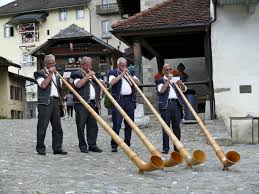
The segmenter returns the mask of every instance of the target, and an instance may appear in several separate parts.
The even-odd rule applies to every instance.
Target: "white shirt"
[[[52,77],[51,88],[50,96],[53,97],[59,97],[59,95],[56,87],[53,82],[54,80],[55,84],[57,84],[56,81],[56,77],[54,73],[53,73]],[[42,87],[41,85],[42,83],[45,79],[42,77],[41,77],[37,79],[37,82],[40,87]],[[45,71],[47,72],[48,75],[49,73],[48,68],[47,70],[45,67]]]
[[[92,84],[91,83],[90,81],[90,88],[89,97],[91,100],[95,100],[95,90]],[[76,87],[76,83],[80,80],[82,79],[76,79],[74,80],[74,84]]]
[[[120,95],[129,95],[133,92],[132,91],[130,84],[127,82],[131,82],[129,81],[131,80],[127,81],[126,78],[122,77],[122,83],[121,88]],[[115,77],[116,76],[110,75],[109,78],[109,82],[111,85],[111,82]],[[133,78],[138,80],[138,79],[134,74]]]
[[[169,85],[170,89],[169,92],[168,99],[173,99],[173,98],[177,99],[177,96],[175,91],[173,87],[172,88],[173,83],[177,81],[178,80],[180,79],[172,79],[171,81],[170,79],[170,83]],[[160,93],[161,93],[161,89],[163,85],[162,83],[158,85],[157,88]],[[188,90],[187,89],[187,88],[184,84],[185,89],[184,91]],[[165,75],[164,78],[166,80],[168,79]]]

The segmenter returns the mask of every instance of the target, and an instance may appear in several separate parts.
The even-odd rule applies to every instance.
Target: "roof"
[[[120,52],[115,48],[96,37],[82,28],[81,28],[75,24],[72,24],[66,28],[62,30],[47,41],[35,49],[30,53],[31,55],[35,56],[39,54],[39,51],[41,51],[60,41],[65,40],[81,40],[90,39],[98,43],[111,50]]]
[[[33,12],[38,11],[42,11],[54,9],[66,8],[70,7],[83,6],[87,4],[90,0],[43,0],[17,0],[15,1],[14,1],[1,7],[0,8],[0,16],[16,14],[23,13]]]
[[[120,30],[138,30],[149,29],[164,28],[186,26],[190,26],[197,25],[206,24],[210,22],[210,0],[167,0],[154,6],[146,10],[140,12],[132,16],[125,20],[120,21],[112,25],[113,31]]]
[[[29,81],[36,83],[35,79],[28,77],[18,74],[10,72],[8,72],[8,74],[15,78]]]
[[[0,66],[8,66],[6,67],[10,66],[17,67],[17,68],[21,68],[21,66],[12,62],[5,58],[0,56]]]
[[[71,24],[71,25],[64,29],[59,32],[59,33],[55,35],[51,38],[49,39],[63,39],[70,38],[87,37],[92,37],[94,36],[90,33],[86,31],[82,28],[81,28],[75,24]]]
[[[20,14],[15,16],[9,20],[6,24],[17,25],[15,24],[27,23],[34,22],[45,21],[48,14],[49,13],[43,12],[33,12],[35,13],[30,13]]]

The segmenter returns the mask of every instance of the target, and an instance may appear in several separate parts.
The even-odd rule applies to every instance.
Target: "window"
[[[16,87],[15,88],[15,100],[19,100],[22,101],[22,88]]]
[[[17,119],[23,119],[23,112],[21,111],[17,111],[17,117],[18,115]]]
[[[21,65],[24,67],[31,67],[35,65],[36,63],[36,58],[26,53],[24,53],[23,55],[22,53],[21,60]]]
[[[13,86],[10,86],[10,99],[17,100],[23,101],[21,100],[23,99],[22,96],[23,98],[22,92],[22,88]]]
[[[34,114],[33,115],[33,110],[30,110],[30,118],[33,118]]]
[[[4,37],[7,38],[15,36],[14,35],[14,28],[11,26],[4,26]]]
[[[15,119],[16,113],[15,115],[16,111],[15,110],[11,110],[11,118],[14,119]]]
[[[39,25],[36,23],[25,23],[27,24],[22,24],[18,25],[18,31],[21,35],[22,39],[22,43],[30,43],[39,41]]]
[[[78,9],[77,7],[76,14],[76,19],[83,19],[84,17],[84,8],[83,7],[79,7]]]
[[[102,4],[105,5],[106,4],[110,4],[110,0],[102,0]]]
[[[12,110],[11,111],[11,118],[14,119],[23,119],[23,112],[22,111]]]
[[[111,33],[109,32],[110,30],[110,21],[108,20],[104,21],[102,21],[102,36],[105,37],[111,37]]]
[[[61,9],[63,10],[60,10],[59,15],[59,20],[62,21],[66,21],[67,19],[67,11],[65,9]]]
[[[10,99],[15,99],[15,87],[14,86],[10,86]]]

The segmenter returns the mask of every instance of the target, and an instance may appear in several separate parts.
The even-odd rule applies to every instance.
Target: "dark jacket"
[[[85,84],[85,85],[80,88],[75,87],[76,92],[87,102],[89,102],[90,98],[90,85],[91,83],[89,79]],[[95,98],[96,104],[99,104],[100,102],[100,95],[101,89],[97,83],[93,80],[92,79],[92,84],[95,90]],[[82,70],[81,69],[77,71],[72,73],[71,77],[73,80],[78,79],[82,79],[84,76],[84,74]],[[77,103],[82,103],[77,99],[74,95],[74,102]],[[98,75],[95,76],[98,77]]]
[[[160,84],[164,84],[166,81],[167,80],[163,78],[163,77],[161,78],[160,79],[155,81],[155,82],[157,86],[156,89],[157,87],[157,93],[159,100],[159,104],[158,106],[160,110],[167,109],[168,103],[168,99],[170,87],[169,84],[167,90],[163,93],[159,92],[158,89],[158,85]],[[179,92],[175,87],[176,86],[172,85],[176,93],[177,98],[180,106],[183,107],[184,102]]]
[[[50,103],[50,99],[51,85],[51,81],[45,89],[41,88],[38,84],[38,104],[47,105]],[[36,81],[37,79],[42,78],[46,79],[47,78],[47,74],[45,70],[43,69],[40,70],[35,72],[34,73],[34,77]],[[60,80],[57,76],[56,78],[56,84],[58,89],[59,95],[61,91],[60,85],[61,87]]]
[[[115,100],[118,101],[120,100],[120,93],[122,84],[122,80],[119,80],[116,84],[112,86],[112,95]],[[117,70],[119,69],[112,69],[114,70],[110,70],[108,74],[108,79],[111,75],[116,77],[121,73]],[[136,98],[134,86],[135,85],[131,84],[132,94],[132,101],[135,102],[136,102]],[[134,76],[134,71],[130,70],[129,71],[132,76]]]

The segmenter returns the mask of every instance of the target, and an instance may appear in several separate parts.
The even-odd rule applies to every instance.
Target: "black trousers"
[[[74,110],[73,106],[68,106],[67,104],[67,112],[68,116],[73,117],[73,108]]]
[[[46,132],[49,122],[51,123],[52,127],[52,148],[53,150],[57,150],[61,149],[63,141],[63,131],[61,125],[59,108],[58,99],[51,98],[50,103],[51,104],[45,105],[38,105],[38,114],[37,135],[37,140],[36,151],[45,151],[46,149],[44,142],[46,134]]]
[[[76,114],[76,121],[78,138],[79,142],[79,146],[80,150],[84,150],[88,148],[89,147],[87,146],[94,148],[95,146],[96,148],[96,143],[97,139],[98,131],[97,121],[95,119],[85,108],[81,103],[76,103],[74,106]],[[92,102],[88,104],[95,110],[95,104],[96,103]],[[87,142],[86,144],[85,135],[85,128],[86,126],[86,132]],[[88,142],[88,146],[87,145]]]
[[[173,100],[175,101],[170,101],[169,100],[167,109],[160,110],[161,116],[168,126],[170,127],[171,124],[172,128],[172,129],[175,136],[180,140],[181,136],[180,124],[182,116],[182,112],[178,100]],[[169,138],[166,132],[162,129],[163,139],[163,150],[165,151],[169,151],[170,147],[169,146]],[[174,145],[174,150],[177,151],[178,151],[176,147]]]
[[[114,107],[112,109],[112,113],[113,129],[116,133],[118,136],[120,131],[123,118],[125,127],[124,132],[124,142],[129,146],[131,145],[130,140],[131,142],[131,134],[132,130],[130,126],[127,122],[122,116],[118,110]],[[119,101],[118,102],[118,103],[121,107],[128,115],[132,120],[133,122],[134,120],[134,114],[135,106],[135,102],[132,101],[132,96],[130,95],[126,96],[121,96]],[[112,138],[111,141],[111,147],[113,148],[117,148],[118,146],[114,140]]]

